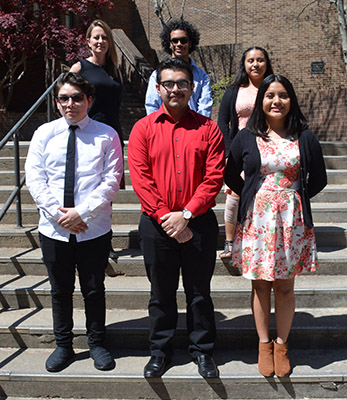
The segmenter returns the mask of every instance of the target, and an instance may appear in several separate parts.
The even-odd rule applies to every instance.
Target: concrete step
[[[347,142],[320,142],[323,152],[324,155],[347,155]]]
[[[136,203],[140,204],[138,198],[136,195],[131,186],[127,186],[125,190],[119,190],[114,201],[114,202],[119,204]],[[0,204],[5,203],[12,192],[14,188],[13,186],[0,186]],[[31,205],[35,204],[26,186],[23,186],[21,193],[21,200],[23,205],[27,204]],[[347,198],[347,185],[346,187],[346,198],[341,193],[341,200]],[[220,196],[221,201],[225,197],[224,193],[221,193]]]
[[[301,275],[296,278],[295,290],[296,294],[296,303],[298,308],[302,307],[311,308],[347,307],[347,275],[331,276],[311,275]],[[47,275],[41,276],[34,276],[0,275],[0,300],[3,308],[51,308],[50,287]],[[105,285],[107,297],[107,307],[113,309],[143,309],[148,302],[150,295],[150,285],[147,277],[141,276],[117,276],[113,277],[107,276],[105,280]],[[232,303],[233,308],[242,308],[249,304],[251,291],[251,282],[240,276],[222,275],[214,275],[211,282],[211,292],[215,307],[221,309],[228,309]],[[84,308],[83,301],[77,278],[74,300],[74,308]],[[178,307],[185,308],[185,299],[182,282],[178,290]]]
[[[6,157],[2,156],[1,158],[0,156],[0,170],[3,171],[13,171],[14,169],[14,157],[12,156]],[[27,157],[20,157],[20,167],[23,171],[24,169],[24,165],[26,158]]]
[[[339,185],[328,185],[319,193],[314,197],[311,199],[311,203],[317,203],[315,202],[324,203],[329,203],[342,202],[346,201],[347,197],[347,185],[341,185],[343,184]]]
[[[327,172],[328,184],[335,184],[333,185],[340,184],[347,184],[347,169],[341,169],[337,170],[331,169],[327,169]]]
[[[182,400],[203,399],[267,399],[294,398],[298,399],[327,398],[347,398],[346,376],[347,364],[347,349],[332,349],[294,350],[290,352],[293,371],[289,378],[263,378],[257,370],[257,351],[245,350],[216,351],[215,359],[220,371],[220,379],[204,379],[198,374],[196,365],[192,361],[186,350],[176,351],[168,370],[161,379],[143,379],[143,369],[148,360],[148,351],[123,349],[112,352],[116,362],[116,370],[104,372],[95,369],[87,351],[83,349],[77,349],[76,361],[62,372],[53,374],[45,371],[45,361],[51,353],[52,349],[30,349],[2,348],[0,352],[0,362],[2,366],[0,373],[0,388],[4,397],[17,397],[68,398],[72,397],[102,399],[178,399]]]
[[[12,156],[7,157],[3,156],[1,157],[0,158],[0,170],[3,171],[13,171],[14,169],[14,157]],[[20,167],[24,172],[24,167],[26,159],[26,157],[21,156],[20,159]],[[124,168],[127,169],[128,169],[128,162],[127,157],[125,157],[124,162]],[[333,166],[330,168],[334,168]],[[333,162],[332,165],[334,165]]]
[[[346,347],[347,339],[345,334],[347,327],[347,308],[319,308],[303,309],[297,308],[290,335],[290,348],[300,349],[321,347]],[[51,309],[25,308],[23,309],[4,309],[1,314],[0,333],[2,347],[35,348],[50,348],[55,347]],[[146,302],[140,310],[118,309],[106,309],[106,334],[105,343],[107,347],[116,349],[129,348],[146,349],[148,345],[149,320]],[[256,349],[258,341],[254,321],[250,307],[234,309],[215,309],[215,315],[217,331],[216,348],[225,350],[242,349]],[[74,308],[74,346],[78,348],[88,348],[85,324],[85,315],[84,310]],[[179,309],[179,313],[176,333],[172,343],[175,348],[188,348],[189,340],[186,329],[186,315],[184,309]],[[273,312],[270,319],[270,328],[271,336],[276,337],[276,326]]]
[[[346,169],[347,163],[347,155],[339,155],[335,156],[324,156],[326,168],[334,170],[342,169]],[[14,171],[14,156],[0,156],[0,171]],[[23,171],[26,157],[20,156],[20,167]],[[126,155],[124,158],[124,169],[128,170],[128,159]]]
[[[30,397],[31,398],[25,397],[21,397],[20,400],[47,400],[47,397],[34,397],[36,398]],[[326,399],[314,397],[299,397],[301,398],[296,398],[296,400],[324,400]],[[10,397],[6,396],[6,398],[0,397],[0,400],[19,400],[19,398],[17,397]],[[66,399],[68,398],[63,398],[59,397],[59,400],[81,400],[76,398],[77,397]],[[98,399],[92,398],[94,399],[83,397],[84,400],[101,400],[100,398]],[[275,398],[278,400],[286,400],[283,398]],[[239,398],[237,399],[232,399],[235,400],[244,400]],[[121,400],[130,400],[128,399],[118,399]],[[149,399],[141,399],[144,400],[151,400]]]
[[[331,169],[327,169],[328,184],[339,185],[347,185],[347,169],[337,169],[339,170]],[[10,185],[14,184],[14,178],[15,176],[13,171],[0,171],[0,181],[4,185]],[[124,170],[125,182],[127,186],[131,186],[131,181],[129,171],[130,170],[126,169]],[[23,169],[21,172],[21,177],[25,174]]]
[[[326,169],[346,169],[347,165],[347,155],[336,155],[334,156],[326,156],[324,157]]]
[[[41,248],[6,248],[2,247],[0,250],[0,273],[4,275],[46,275],[47,271],[42,259]],[[119,257],[117,261],[109,260],[109,264],[106,270],[106,274],[113,277],[118,275],[131,276],[146,276],[143,258],[140,249],[116,249],[117,253]],[[319,263],[319,267],[315,274],[324,275],[347,275],[347,248],[338,250],[332,248],[323,248],[318,253]],[[226,262],[222,262],[218,255],[223,251],[218,249],[214,275],[231,275],[236,276],[240,275],[239,269],[234,268]]]
[[[324,141],[320,142],[324,156],[332,156],[336,155],[347,156],[347,142],[327,142]],[[1,152],[1,156],[13,156],[13,142],[11,141],[6,144],[6,145]],[[26,156],[30,143],[29,141],[20,141],[20,156]],[[126,139],[125,144],[125,149],[127,149],[128,142]]]
[[[8,224],[0,223],[0,247],[12,247],[37,248],[39,245],[37,225],[32,225],[24,224],[22,228],[17,228],[15,224]],[[315,223],[315,232],[318,249],[324,247],[331,247],[335,249],[341,249],[347,246],[347,223]],[[112,226],[113,235],[112,242],[114,247],[120,249],[134,249],[139,248],[138,233],[138,224],[127,225],[119,224]],[[218,241],[218,248],[221,249],[223,248],[225,236],[224,231],[224,226],[220,225]]]
[[[321,203],[315,202],[311,205],[314,224],[315,223],[347,223],[347,202],[335,203]],[[112,224],[137,224],[140,222],[141,214],[141,206],[139,202],[126,204],[115,201],[112,205]],[[39,215],[38,210],[35,204],[31,203],[32,204],[22,204],[22,218],[23,224],[38,224],[39,220]],[[6,213],[1,222],[4,224],[16,224],[17,218],[16,206],[13,204]],[[225,204],[217,204],[214,208],[218,223],[223,225],[224,221],[224,214]]]
[[[321,192],[311,199],[311,203],[342,203],[346,201],[347,197],[347,185],[327,185],[327,187]],[[132,187],[128,185],[125,190],[120,190],[117,194],[114,200],[114,204],[139,204],[139,200]],[[0,185],[0,204],[5,203],[15,187],[12,186],[8,186]],[[21,191],[21,196],[22,204],[35,204],[26,186],[24,185]],[[222,207],[224,207],[225,198],[224,187],[216,197],[216,202]]]

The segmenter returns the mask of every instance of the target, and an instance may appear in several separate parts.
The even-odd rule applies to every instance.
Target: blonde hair
[[[108,69],[111,76],[118,76],[118,58],[114,41],[111,29],[107,23],[99,19],[92,22],[88,28],[86,34],[86,40],[90,39],[92,31],[95,27],[101,27],[104,31],[107,37],[109,47],[107,52],[106,59],[106,68]]]

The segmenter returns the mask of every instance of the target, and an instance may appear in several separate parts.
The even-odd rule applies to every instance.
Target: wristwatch
[[[183,218],[187,220],[190,220],[193,216],[192,212],[191,211],[187,209],[183,209],[182,211],[183,215]]]

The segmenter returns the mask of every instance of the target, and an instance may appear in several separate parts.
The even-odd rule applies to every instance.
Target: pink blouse
[[[236,112],[238,116],[238,125],[240,130],[246,127],[246,124],[253,110],[257,93],[253,87],[247,86],[249,87],[240,87],[238,93],[236,103]]]

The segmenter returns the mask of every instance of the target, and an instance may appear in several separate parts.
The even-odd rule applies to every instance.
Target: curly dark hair
[[[295,135],[308,127],[306,119],[300,109],[294,89],[290,81],[282,75],[277,75],[271,74],[265,78],[259,87],[253,111],[247,123],[247,128],[256,135],[264,138],[268,138],[268,127],[263,109],[263,101],[266,91],[272,82],[277,82],[281,83],[289,95],[290,101],[290,110],[285,121],[285,127],[289,135]]]
[[[54,87],[54,92],[56,97],[64,84],[70,84],[70,85],[78,87],[87,97],[87,98],[92,97],[94,97],[95,91],[95,87],[79,73],[69,72],[62,74],[58,79]]]
[[[167,53],[171,55],[170,42],[170,36],[172,31],[178,30],[182,30],[186,32],[188,36],[189,40],[191,44],[189,49],[189,53],[191,53],[195,50],[199,43],[200,38],[200,34],[198,30],[190,23],[186,21],[182,20],[173,20],[168,24],[164,27],[160,35],[162,47]]]

